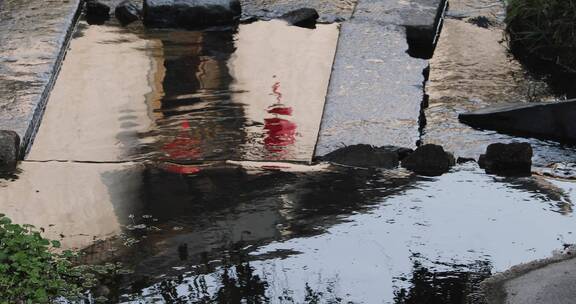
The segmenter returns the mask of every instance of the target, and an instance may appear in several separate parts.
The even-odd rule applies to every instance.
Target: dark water
[[[554,250],[575,241],[572,208],[574,184],[537,178],[505,179],[486,175],[471,164],[439,178],[417,178],[402,172],[328,171],[311,173],[249,172],[235,167],[189,176],[168,173],[154,168],[143,168],[138,194],[130,209],[121,210],[127,201],[112,201],[123,228],[121,236],[94,245],[86,250],[88,262],[121,261],[135,272],[121,278],[120,284],[109,286],[114,301],[139,303],[145,301],[200,303],[241,303],[240,299],[255,303],[435,303],[482,303],[477,300],[478,283],[495,272],[504,270],[516,264],[547,256]]]

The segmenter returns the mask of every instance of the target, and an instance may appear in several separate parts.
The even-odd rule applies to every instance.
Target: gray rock
[[[334,151],[322,157],[321,160],[349,166],[368,168],[385,168],[390,169],[398,167],[399,163],[399,153],[405,151],[401,148],[388,146],[382,147],[376,147],[364,144],[360,144],[356,145],[348,146]]]
[[[121,24],[125,26],[140,19],[141,19],[142,13],[141,8],[136,4],[129,0],[125,0],[120,3],[115,9],[115,16]]]
[[[11,173],[16,170],[17,162],[19,158],[20,139],[17,133],[13,131],[4,130],[0,130],[0,173]]]
[[[241,6],[239,0],[144,0],[143,15],[144,24],[148,27],[169,28],[196,28],[209,26],[228,25],[235,23],[239,18],[241,14]]]
[[[86,12],[85,10],[86,21],[90,24],[104,24],[110,17],[110,10],[111,10],[109,6],[103,3],[98,1],[91,0],[86,3]]]
[[[319,17],[318,13],[315,9],[311,8],[301,8],[296,10],[288,12],[279,18],[286,21],[290,24],[296,26],[307,28],[316,28],[316,23]]]
[[[533,151],[531,145],[527,143],[511,143],[509,144],[497,143],[489,145],[486,151],[486,154],[481,155],[478,162],[481,168],[485,169],[487,173],[508,176],[531,176],[531,170]]]
[[[405,158],[402,162],[402,167],[403,167],[420,175],[429,176],[439,176],[449,171],[451,167],[455,165],[455,160],[453,155],[447,152],[440,146],[432,144],[427,144],[417,148],[414,152]]]
[[[459,115],[459,120],[464,123],[476,128],[486,129],[516,135],[534,137],[544,139],[550,139],[565,142],[576,142],[576,104],[576,100],[551,103],[527,103],[486,108],[480,110]]]

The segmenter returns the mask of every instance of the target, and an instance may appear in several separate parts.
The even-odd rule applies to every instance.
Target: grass
[[[568,72],[576,72],[576,0],[508,0],[506,24],[512,52],[521,59],[550,61]]]

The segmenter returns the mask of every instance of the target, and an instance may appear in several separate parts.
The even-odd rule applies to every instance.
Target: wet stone
[[[312,8],[301,8],[284,14],[281,18],[286,21],[290,24],[296,26],[307,28],[311,28],[312,29],[316,27],[316,21],[318,20],[319,16],[318,12]]]
[[[86,10],[85,12],[86,16],[86,20],[89,24],[93,24],[100,25],[105,23],[110,17],[110,10],[111,10],[109,6],[101,2],[97,1],[88,1],[86,4]]]
[[[419,119],[423,97],[422,84],[424,80],[422,72],[427,66],[427,61],[410,57],[406,52],[408,48],[404,28],[391,25],[384,26],[377,24],[350,21],[342,24],[339,43],[329,87],[316,154],[318,156],[324,155],[341,147],[343,145],[365,144],[380,146],[390,145],[413,148],[419,137]]]
[[[0,130],[0,173],[11,173],[15,171],[19,157],[20,139],[17,133],[13,131],[4,130]]]
[[[488,146],[485,154],[481,155],[479,160],[479,164],[481,168],[485,169],[487,173],[508,176],[527,176],[531,175],[531,171],[533,151],[531,145],[527,143],[509,143],[511,144],[496,143]]]
[[[394,147],[376,147],[364,144],[355,145],[349,146],[339,149],[328,154],[321,158],[321,160],[349,166],[369,168],[385,168],[389,169],[397,167],[399,164],[399,152],[406,152],[400,148]]]
[[[140,19],[142,12],[140,7],[132,1],[127,0],[120,3],[115,9],[115,16],[119,21],[124,26],[136,21]]]
[[[144,23],[147,27],[166,28],[197,28],[201,27],[233,24],[240,17],[241,11],[241,6],[239,0],[145,0],[143,9],[144,19]]]
[[[576,120],[574,120],[576,113],[576,100],[562,102],[528,103],[511,104],[489,107],[475,111],[460,114],[458,117],[460,121],[473,127],[498,131],[504,133],[529,136],[539,138],[570,142],[576,142]]]
[[[455,165],[455,161],[454,157],[451,153],[444,151],[443,147],[432,144],[428,144],[420,147],[402,161],[402,167],[412,171],[420,175],[429,176],[439,176],[449,171],[451,167]]]

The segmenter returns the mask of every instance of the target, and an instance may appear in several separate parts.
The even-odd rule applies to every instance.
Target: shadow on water
[[[492,275],[492,266],[489,260],[479,260],[469,264],[462,264],[436,263],[436,265],[426,266],[431,263],[421,262],[422,258],[415,254],[412,258],[412,273],[397,279],[400,281],[408,282],[409,287],[396,289],[394,297],[394,303],[399,304],[436,304],[457,303],[484,304],[479,288],[481,282]]]

